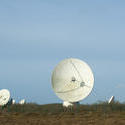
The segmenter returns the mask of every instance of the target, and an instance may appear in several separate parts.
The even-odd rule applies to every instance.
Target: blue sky
[[[92,92],[90,96],[80,103],[92,103],[98,100],[104,100],[108,99],[111,95],[115,95],[117,100],[121,101],[125,101],[124,91],[125,87],[125,82],[124,78],[125,72],[125,26],[125,0],[107,0],[103,1],[97,0],[85,0],[87,1],[79,0],[80,1],[72,0],[20,0],[1,0],[0,3],[0,88],[6,88],[10,90],[11,94],[17,101],[25,97],[28,102],[34,102],[42,104],[51,103],[57,103],[62,101],[57,98],[52,89],[51,84],[51,77],[52,71],[58,62],[66,58],[72,57],[81,59],[87,62],[91,67],[94,73],[95,83],[94,90],[96,93]]]

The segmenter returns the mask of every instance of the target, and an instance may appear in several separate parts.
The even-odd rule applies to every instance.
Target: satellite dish
[[[74,102],[78,102],[84,99],[89,95],[92,90],[94,83],[94,77],[90,67],[84,62],[78,59],[70,58],[62,61],[56,66],[52,74],[52,87],[57,96],[65,102],[74,103]]]
[[[111,97],[108,102],[108,104],[110,104],[114,102],[114,96],[111,96]]]
[[[63,103],[63,107],[71,107],[75,105],[78,106],[79,104],[79,102],[75,102],[73,103],[65,101]]]
[[[10,97],[10,93],[9,90],[5,89],[1,89],[3,90],[0,90],[0,106],[2,106],[6,105],[9,101]]]
[[[65,101],[63,103],[63,107],[66,107],[73,106],[73,103]]]
[[[24,105],[26,101],[24,100],[26,99],[21,99],[23,100],[20,100],[19,104],[23,105],[23,103]]]
[[[13,98],[12,100],[12,104],[15,104],[16,102]]]

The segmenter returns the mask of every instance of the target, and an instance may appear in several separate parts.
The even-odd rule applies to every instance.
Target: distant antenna
[[[66,59],[60,62],[55,68],[52,75],[52,87],[57,96],[64,101],[63,106],[64,106],[66,107],[71,106],[75,103],[80,101],[84,99],[89,95],[92,90],[94,83],[94,77],[90,67],[84,62],[78,59],[70,58],[68,59]]]
[[[115,96],[111,96],[111,97],[108,102],[108,104],[109,104],[113,103],[115,98],[113,97]]]
[[[12,100],[12,104],[15,104],[16,102],[13,98]]]
[[[75,103],[71,102],[73,103],[65,101],[63,103],[63,107],[71,107],[75,105],[78,106],[79,104],[79,102],[73,102]]]
[[[73,103],[72,103],[65,101],[63,103],[63,107],[66,107],[73,106]]]
[[[0,90],[0,106],[2,106],[6,105],[9,101],[10,97],[10,93],[9,90],[5,89],[1,89],[3,90]]]
[[[19,104],[23,105],[23,103],[24,105],[26,101],[25,100],[25,99],[23,99],[19,101]]]

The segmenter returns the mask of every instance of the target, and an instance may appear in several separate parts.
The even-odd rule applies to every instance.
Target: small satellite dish
[[[12,100],[12,104],[15,104],[16,102],[13,98]]]
[[[92,72],[89,66],[84,62],[78,59],[70,58],[62,61],[56,66],[52,74],[52,87],[57,96],[65,102],[67,102],[62,105],[74,104],[72,103],[78,102],[84,99],[89,95],[92,90],[94,83],[94,77]]]
[[[79,104],[79,102],[75,102],[73,103],[65,101],[63,103],[63,107],[71,107],[75,105],[78,106]]]
[[[108,104],[109,104],[113,103],[115,98],[113,97],[115,96],[111,96],[111,97],[108,102]]]
[[[73,103],[65,101],[63,103],[63,107],[68,107],[73,106]]]
[[[1,89],[3,90],[0,90],[0,106],[2,106],[6,105],[9,101],[10,97],[10,93],[9,90],[5,89]]]
[[[25,100],[25,99],[23,99],[19,101],[19,104],[23,105],[23,103],[24,105],[26,101]]]

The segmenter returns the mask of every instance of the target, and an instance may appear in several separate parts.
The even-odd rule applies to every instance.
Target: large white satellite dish
[[[92,90],[94,83],[94,77],[90,67],[84,62],[78,59],[73,58],[69,58],[62,61],[56,66],[52,74],[52,87],[57,96],[65,102],[69,102],[73,103],[82,100],[88,96]]]
[[[5,89],[1,89],[3,90],[0,90],[0,106],[2,106],[6,105],[9,101],[10,97],[10,93],[9,90]]]

